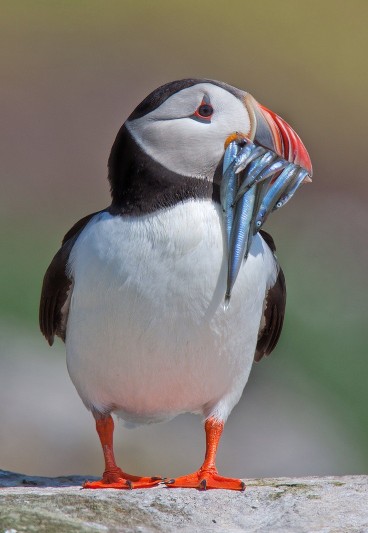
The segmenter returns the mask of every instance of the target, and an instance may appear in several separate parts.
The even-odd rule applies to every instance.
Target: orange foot
[[[201,469],[196,472],[185,476],[165,481],[165,485],[170,488],[195,488],[199,490],[216,489],[226,489],[231,490],[244,491],[246,487],[244,482],[239,479],[230,478],[224,477],[219,475],[216,469],[207,470]]]
[[[121,489],[126,489],[130,490],[134,489],[147,488],[157,486],[162,481],[162,477],[144,477],[134,476],[124,473],[120,468],[115,471],[105,472],[101,480],[91,482],[87,481],[83,484],[83,488],[92,489],[104,489],[108,488]]]

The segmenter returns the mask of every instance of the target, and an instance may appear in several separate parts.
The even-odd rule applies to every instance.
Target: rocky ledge
[[[37,532],[64,533],[105,531],[109,533],[194,532],[208,533],[239,532],[307,532],[368,532],[368,476],[319,477],[297,478],[259,479],[246,480],[247,488],[244,493],[220,490],[215,490],[203,492],[189,489],[172,489],[161,487],[143,490],[90,490],[80,489],[85,478],[78,476],[51,478],[28,476],[0,471],[0,533]]]

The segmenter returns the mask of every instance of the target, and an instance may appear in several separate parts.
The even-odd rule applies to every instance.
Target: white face
[[[211,178],[225,150],[224,144],[227,137],[236,132],[249,133],[251,128],[250,118],[246,108],[242,101],[223,88],[207,83],[201,83],[175,93],[161,105],[153,111],[140,118],[126,122],[126,126],[135,140],[148,155],[171,171],[187,176],[203,178]],[[213,113],[210,119],[202,119],[195,116],[196,111],[203,102],[213,107]]]

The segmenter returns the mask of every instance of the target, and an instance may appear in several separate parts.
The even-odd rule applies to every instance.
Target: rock
[[[368,532],[368,476],[257,479],[247,480],[247,490],[243,493],[220,490],[203,492],[189,489],[170,489],[163,487],[141,490],[81,490],[82,476],[71,476],[56,478],[42,478],[0,471],[0,533],[69,532],[147,533],[172,532],[176,531],[209,533],[236,532],[309,532]]]

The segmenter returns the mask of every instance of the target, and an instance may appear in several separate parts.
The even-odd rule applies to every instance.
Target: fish
[[[246,166],[255,158],[263,154],[267,151],[263,148],[258,146],[251,142],[242,138],[237,141],[231,142],[226,149],[223,161],[223,176],[220,187],[220,199],[224,217],[225,231],[227,239],[227,246],[229,250],[232,229],[234,217],[234,207],[239,178],[237,177],[239,167]]]
[[[299,170],[293,182],[285,191],[284,195],[278,200],[273,208],[273,212],[280,208],[284,206],[292,197],[301,184],[304,182],[305,178],[309,175],[308,171],[299,166]]]
[[[223,174],[220,186],[220,197],[223,215],[226,237],[227,260],[228,266],[225,299],[225,308],[229,303],[232,291],[243,261],[247,259],[253,238],[265,222],[269,214],[286,204],[309,174],[307,170],[293,163],[286,160],[271,150],[257,144],[245,138],[239,138],[229,143],[225,151],[223,162]]]
[[[234,165],[237,159],[239,151],[243,149],[241,148],[237,142],[231,142],[225,151],[223,162],[223,175],[231,164],[233,164]],[[251,153],[252,147],[248,144],[243,147],[243,148],[247,150],[247,152]]]
[[[250,163],[246,173],[246,177],[242,183],[239,188],[236,196],[234,201],[238,201],[243,194],[248,190],[256,183],[271,176],[277,171],[269,173],[267,170],[270,167],[277,156],[272,152],[268,151],[263,155]]]
[[[251,221],[253,217],[254,208],[256,196],[256,189],[252,188],[244,194],[236,204],[231,231],[230,238],[228,260],[228,266],[227,287],[225,297],[225,305],[230,301],[231,292],[243,261],[247,257],[249,250],[251,241],[250,236],[252,237],[251,232]]]
[[[227,158],[224,158],[223,166],[224,170],[220,188],[220,198],[223,214],[225,228],[227,248],[229,246],[234,214],[233,206],[236,193],[237,177],[235,173],[234,160],[231,160],[231,155],[234,149],[234,147],[230,147],[233,148],[229,150],[230,154]]]
[[[256,145],[250,142],[248,142],[245,146],[242,151],[235,160],[236,173],[238,174],[245,169],[245,167],[255,159],[265,154],[266,150],[262,147]]]
[[[298,167],[292,163],[289,163],[284,169],[280,175],[274,183],[270,187],[267,191],[262,201],[258,212],[256,216],[256,226],[259,230],[261,228],[269,214],[273,209],[278,201],[295,177],[296,172],[298,171]]]

